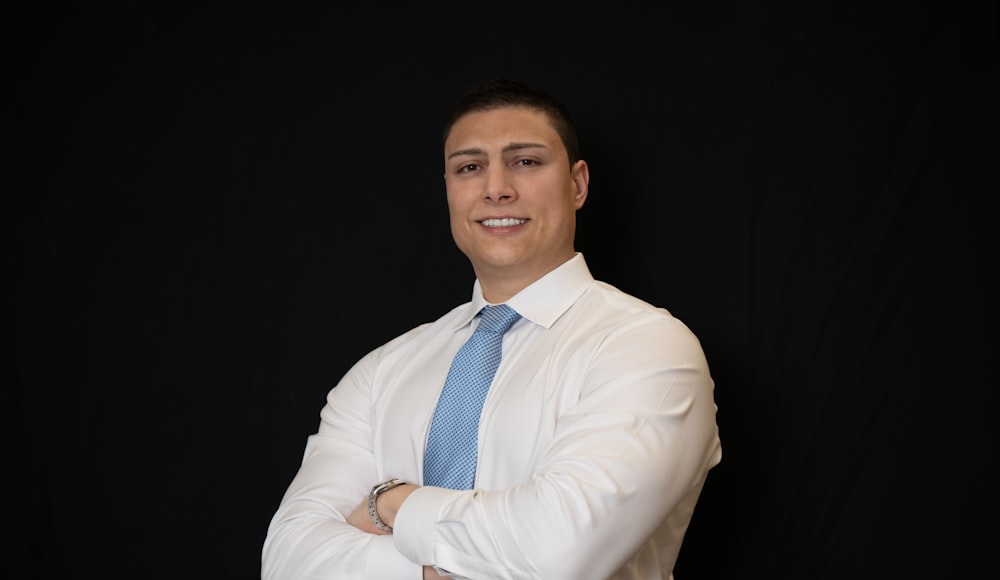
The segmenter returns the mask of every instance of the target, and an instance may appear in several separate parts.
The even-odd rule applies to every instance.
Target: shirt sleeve
[[[372,445],[370,387],[372,374],[379,354],[377,349],[357,362],[331,392],[322,411],[319,431],[308,439],[302,463],[271,521],[262,551],[262,580],[297,578],[351,580],[394,578],[419,580],[422,576],[422,568],[408,560],[396,550],[391,537],[364,533],[347,522],[347,517],[367,494],[378,476]]]
[[[573,579],[609,577],[654,536],[664,539],[670,549],[678,550],[707,473],[721,458],[712,381],[699,341],[681,322],[668,316],[625,326],[593,342],[577,399],[558,416],[554,434],[532,479],[505,489],[458,491],[423,488],[412,493],[396,515],[394,541],[400,552],[415,562],[430,562],[458,577]]]

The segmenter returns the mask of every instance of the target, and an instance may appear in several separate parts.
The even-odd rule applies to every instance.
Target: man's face
[[[574,256],[576,212],[584,203],[588,189],[589,175],[586,163],[579,160],[571,169],[564,145],[543,112],[524,107],[509,107],[467,114],[454,124],[445,143],[445,177],[452,234],[457,245],[470,260],[477,276],[484,279],[522,281],[527,285]]]

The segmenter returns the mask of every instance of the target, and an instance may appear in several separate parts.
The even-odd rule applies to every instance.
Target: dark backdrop
[[[471,83],[507,73],[544,86],[568,103],[578,120],[592,175],[591,197],[581,213],[578,243],[597,277],[672,311],[700,336],[713,370],[725,458],[709,477],[677,567],[678,580],[749,578],[984,578],[997,544],[995,381],[986,372],[996,349],[997,244],[992,210],[997,188],[998,19],[996,2],[700,3],[479,5],[464,7],[244,4],[231,8],[125,1],[4,8],[2,396],[4,502],[1,575],[5,578],[254,578],[267,523],[296,469],[327,392],[367,350],[468,298],[474,275],[450,239],[443,191],[440,128],[447,105]]]

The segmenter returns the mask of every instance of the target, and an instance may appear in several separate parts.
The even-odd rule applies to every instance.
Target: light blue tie
[[[504,304],[485,308],[480,313],[481,319],[476,330],[455,356],[437,405],[430,429],[424,463],[424,484],[453,489],[472,489],[477,461],[477,435],[482,406],[501,359],[502,336],[521,315]]]

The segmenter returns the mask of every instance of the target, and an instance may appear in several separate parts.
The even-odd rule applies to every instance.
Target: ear
[[[571,167],[571,178],[574,184],[574,195],[573,195],[575,207],[578,211],[583,206],[586,200],[589,189],[589,168],[585,160],[579,160]]]

